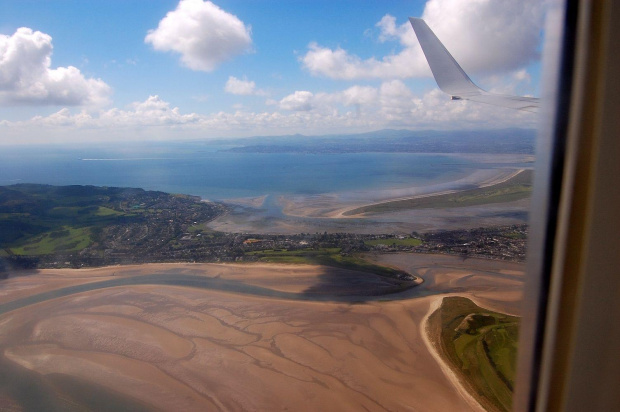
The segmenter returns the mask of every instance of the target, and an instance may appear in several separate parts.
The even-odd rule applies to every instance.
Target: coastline
[[[268,234],[290,234],[304,232],[324,232],[333,233],[344,232],[364,234],[394,233],[399,234],[409,234],[413,231],[421,233],[438,230],[470,229],[482,226],[500,226],[526,223],[529,206],[529,197],[506,200],[499,203],[476,204],[453,207],[388,210],[371,214],[347,214],[354,210],[369,206],[409,200],[438,197],[471,190],[493,190],[494,186],[498,186],[530,169],[522,168],[491,168],[475,170],[466,177],[452,182],[377,191],[366,191],[304,195],[291,195],[267,196],[259,208],[255,206],[262,198],[237,199],[226,214],[215,219],[206,226],[211,229],[226,232]]]
[[[457,296],[470,297],[462,294],[452,294],[433,297],[431,299],[428,311],[425,315],[420,323],[420,332],[423,340],[429,351],[440,367],[445,376],[449,379],[460,395],[468,404],[472,409],[478,412],[484,412],[486,411],[478,400],[468,391],[455,371],[452,367],[449,362],[441,352],[440,343],[433,341],[429,328],[429,319],[432,314],[439,309],[444,298],[448,296]]]
[[[520,316],[519,314],[494,307],[480,301],[474,294],[466,293],[451,293],[433,297],[428,310],[420,325],[421,331],[424,331],[423,336],[423,340],[428,346],[429,350],[440,366],[446,377],[450,380],[461,395],[470,405],[474,409],[478,411],[483,412],[487,410],[483,405],[483,401],[489,401],[475,393],[476,389],[475,387],[460,377],[460,372],[443,353],[440,342],[436,341],[436,336],[434,336],[430,330],[429,320],[432,314],[439,310],[445,297],[460,297],[467,298],[477,306],[483,309],[512,316]]]
[[[350,216],[345,213],[362,207],[398,201],[437,196],[445,194],[457,193],[468,189],[489,187],[500,184],[516,176],[525,169],[505,168],[507,169],[477,169],[465,177],[453,181],[399,188],[377,190],[322,194],[318,195],[299,195],[295,196],[281,195],[278,200],[282,206],[282,211],[286,216],[297,217],[341,219],[362,218],[364,216]]]

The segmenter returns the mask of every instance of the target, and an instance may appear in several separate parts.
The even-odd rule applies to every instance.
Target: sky
[[[314,0],[148,0],[0,0],[0,144],[176,140],[299,134],[310,135],[358,133],[382,129],[477,129],[536,126],[536,114],[462,101],[452,101],[437,88],[407,17],[422,17],[475,82],[488,91],[538,97],[544,14],[541,0],[430,0],[426,1]]]

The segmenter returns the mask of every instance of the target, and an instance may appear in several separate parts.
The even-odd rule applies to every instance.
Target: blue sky
[[[515,2],[510,0],[348,1],[311,1],[225,0],[212,3],[201,0],[148,1],[0,0],[0,144],[51,141],[185,139],[300,133],[307,134],[350,133],[389,128],[430,129],[481,128],[536,124],[535,116],[499,108],[480,107],[469,102],[452,102],[437,89],[406,19],[410,16],[423,16],[466,71],[484,88],[499,92],[538,95],[543,8],[534,0]]]

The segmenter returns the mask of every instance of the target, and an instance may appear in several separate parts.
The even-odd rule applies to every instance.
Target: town
[[[344,256],[372,252],[390,253],[397,252],[453,254],[466,258],[495,259],[520,262],[524,261],[527,232],[527,226],[523,225],[436,232],[423,234],[414,233],[409,236],[391,234],[373,235],[342,233],[303,233],[291,235],[241,234],[217,232],[189,227],[190,231],[181,231],[179,236],[163,238],[162,234],[175,234],[178,224],[169,222],[161,227],[144,224],[130,224],[123,228],[117,227],[107,229],[102,243],[95,243],[76,253],[35,256],[27,255],[11,255],[8,261],[20,267],[29,268],[54,268],[69,267],[73,268],[154,262],[242,262],[269,261],[271,252],[310,252],[328,249],[338,249],[337,253]]]
[[[268,261],[322,263],[318,256],[355,256],[375,252],[386,253],[397,252],[453,254],[466,258],[477,258],[524,261],[528,226],[520,225],[399,235],[393,234],[305,233],[283,235],[228,233],[208,229],[208,222],[227,212],[227,204],[201,201],[198,197],[143,190],[82,186],[57,187],[41,185],[17,185],[2,188],[4,201],[0,209],[5,214],[4,225],[11,229],[15,239],[3,239],[0,263],[0,271],[18,268],[73,268],[156,262],[245,262]]]

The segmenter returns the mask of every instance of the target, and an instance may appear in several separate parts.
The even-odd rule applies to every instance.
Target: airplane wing
[[[468,100],[515,109],[536,112],[539,106],[539,98],[506,95],[490,93],[476,86],[428,26],[422,19],[409,17],[410,22],[419,41],[439,88],[444,92],[452,96],[452,100]]]

